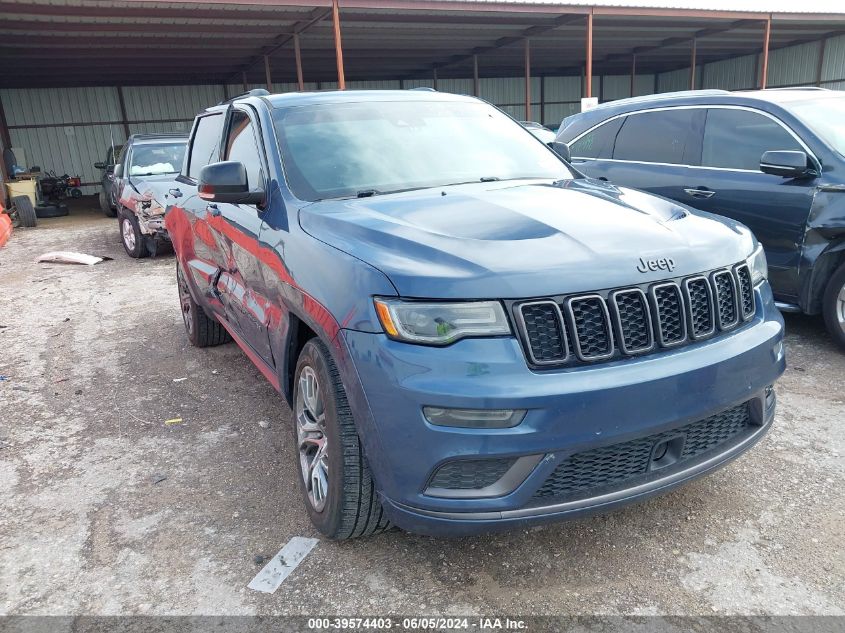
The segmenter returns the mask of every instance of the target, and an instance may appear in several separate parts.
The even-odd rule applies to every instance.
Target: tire
[[[63,204],[59,204],[55,205],[36,205],[35,210],[36,216],[39,218],[50,218],[61,217],[69,215],[69,208]]]
[[[177,262],[177,283],[183,320],[190,343],[196,347],[210,347],[227,343],[232,340],[230,335],[218,321],[208,316],[202,307],[194,301],[189,289],[181,265]]]
[[[114,217],[117,215],[115,210],[112,208],[109,200],[106,191],[101,189],[98,196],[100,208],[104,215],[108,217]]]
[[[294,385],[293,410],[297,468],[300,473],[300,486],[309,517],[318,531],[330,539],[339,540],[370,535],[389,529],[391,525],[383,511],[355,425],[338,370],[325,344],[317,338],[312,338],[304,346],[297,362]]]
[[[73,199],[77,199],[81,198],[83,194],[81,190],[82,189],[76,188],[75,187],[70,189],[70,195]]]
[[[826,326],[830,335],[841,348],[845,351],[845,263],[835,271],[828,283],[823,299],[823,314]]]
[[[28,196],[16,196],[11,199],[12,206],[15,208],[20,226],[25,227],[35,227],[37,224],[37,218],[35,210],[31,200]]]
[[[122,211],[119,215],[119,228],[121,241],[127,254],[131,257],[138,259],[147,257],[148,253],[145,237],[141,232],[135,215],[127,211]]]

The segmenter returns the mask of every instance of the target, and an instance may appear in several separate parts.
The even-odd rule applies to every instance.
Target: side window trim
[[[696,109],[700,110],[715,109],[735,109],[748,111],[766,116],[777,123],[799,143],[821,173],[821,162],[807,145],[792,129],[776,116],[762,110],[748,106],[736,105],[708,104],[686,105],[658,107],[618,114],[602,121],[572,139],[569,144],[571,145],[599,127],[616,119],[651,112],[681,109]],[[757,170],[715,167],[709,167],[698,165],[662,163],[646,161],[639,161],[610,158],[601,160],[632,164],[647,164],[654,165],[681,166],[696,169],[705,169],[731,171],[749,173],[762,173]],[[703,139],[704,126],[702,124],[701,131]],[[584,158],[584,160],[598,160],[591,158]]]

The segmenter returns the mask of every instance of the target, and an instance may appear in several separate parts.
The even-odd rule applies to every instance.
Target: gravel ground
[[[188,345],[178,309],[173,255],[130,261],[120,246],[116,222],[90,212],[42,222],[37,229],[18,229],[0,253],[0,469],[0,614],[678,614],[845,614],[845,459],[845,355],[832,346],[819,319],[789,316],[787,320],[788,370],[778,385],[779,412],[772,432],[753,450],[723,470],[665,496],[611,514],[495,536],[440,540],[394,531],[373,538],[342,543],[321,541],[275,594],[256,593],[246,586],[259,569],[255,556],[272,556],[293,536],[317,537],[303,510],[295,476],[289,408],[234,344],[202,351]],[[61,248],[114,257],[94,267],[35,264],[36,255]]]

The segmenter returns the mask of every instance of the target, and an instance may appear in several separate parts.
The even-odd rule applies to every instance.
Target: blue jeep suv
[[[771,427],[776,403],[772,385],[784,370],[783,323],[766,280],[765,256],[750,231],[737,222],[693,211],[670,201],[580,176],[540,140],[493,106],[470,97],[415,91],[276,94],[255,91],[201,113],[194,123],[182,172],[171,193],[165,221],[177,254],[177,277],[183,318],[191,343],[204,347],[234,339],[292,407],[292,451],[307,512],[319,532],[336,539],[372,534],[394,524],[415,532],[456,535],[563,519],[647,498],[716,469],[751,447]]]
[[[832,338],[845,348],[845,93],[813,88],[740,92],[713,90],[666,94],[615,101],[564,120],[556,140],[569,144],[573,164],[586,175],[657,194],[705,211],[730,217],[747,225],[764,246],[768,261],[771,285],[781,310],[823,315]]]

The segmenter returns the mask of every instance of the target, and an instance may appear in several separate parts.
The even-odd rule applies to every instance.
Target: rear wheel
[[[116,212],[112,207],[107,195],[106,191],[101,189],[99,193],[99,204],[102,212],[108,217],[116,217]]]
[[[390,524],[383,512],[352,416],[340,375],[327,347],[318,338],[313,338],[304,345],[298,361],[295,376],[293,407],[296,446],[301,488],[309,517],[316,528],[327,537],[338,540],[371,535],[389,528]]]
[[[845,350],[845,263],[832,276],[826,289],[823,301],[823,313],[828,332],[831,337]]]
[[[16,196],[11,199],[12,205],[15,209],[20,226],[25,227],[35,227],[37,224],[37,215],[36,217],[35,209],[29,196]]]
[[[131,212],[121,211],[119,224],[120,228],[121,240],[125,250],[130,257],[137,258],[143,258],[147,256],[148,252],[144,237],[140,230],[137,219]]]
[[[197,347],[207,347],[219,345],[231,341],[231,337],[219,322],[209,317],[201,306],[194,301],[189,289],[182,267],[177,260],[177,283],[182,317],[190,343]]]

